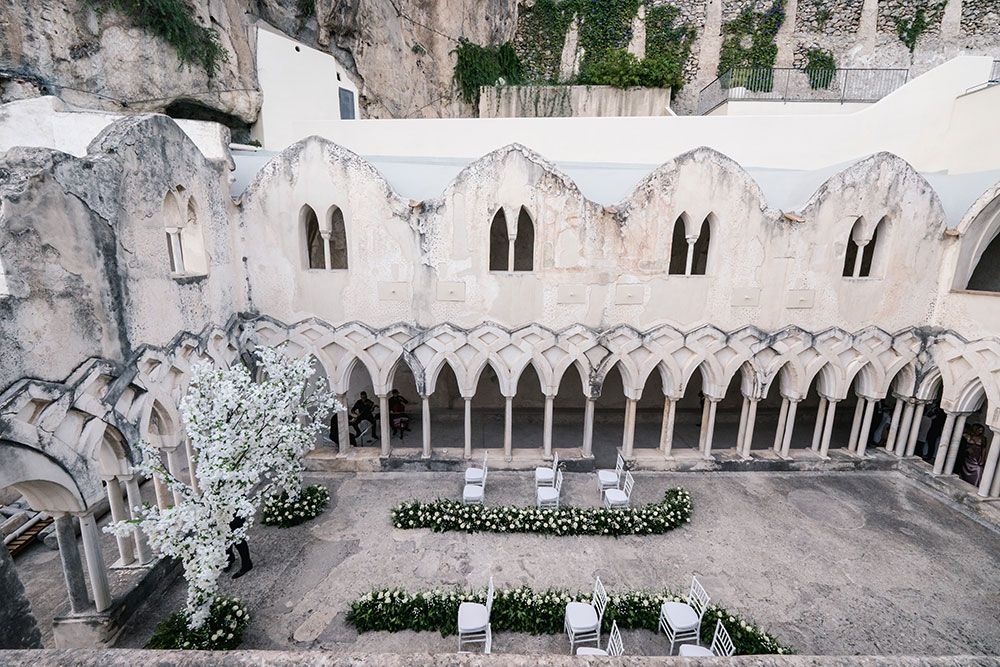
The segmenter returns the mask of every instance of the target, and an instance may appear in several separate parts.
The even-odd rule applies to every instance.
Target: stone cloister
[[[710,469],[724,460],[810,461],[820,471],[833,456],[853,462],[912,459],[926,406],[940,406],[947,416],[939,446],[926,465],[928,475],[953,476],[965,422],[980,421],[994,434],[981,482],[969,495],[1000,497],[1000,289],[979,267],[1000,249],[1000,183],[991,188],[952,226],[933,187],[900,157],[880,152],[833,175],[795,213],[772,209],[748,171],[708,147],[669,158],[618,204],[590,202],[566,174],[522,145],[507,146],[470,163],[438,198],[408,202],[367,161],[326,139],[305,138],[264,165],[244,192],[230,193],[231,156],[225,136],[215,151],[202,149],[164,116],[131,116],[106,127],[82,158],[44,148],[17,148],[0,155],[0,260],[3,270],[0,372],[0,489],[13,488],[37,512],[53,516],[68,596],[56,642],[69,646],[109,643],[144,581],[156,578],[157,563],[143,537],[116,539],[98,531],[97,516],[127,519],[144,491],[163,507],[174,502],[158,479],[143,487],[131,467],[140,440],[157,445],[172,472],[190,476],[197,465],[177,410],[195,362],[228,367],[260,345],[283,345],[295,355],[310,355],[344,403],[368,386],[381,406],[379,447],[349,447],[347,413],[338,413],[339,451],[324,442],[316,453],[343,466],[393,467],[395,460],[457,466],[484,453],[472,440],[473,410],[484,372],[497,378],[487,406],[503,414],[492,460],[500,467],[529,467],[555,454],[585,470],[598,448],[615,451],[649,469]],[[389,391],[405,387],[417,428],[413,440],[392,440],[387,405]],[[461,450],[436,444],[434,415],[447,409],[461,413]],[[892,405],[885,451],[869,449],[877,401]],[[526,407],[542,414],[538,441],[515,442],[515,424]],[[595,424],[604,402],[621,419],[621,434],[595,442]],[[554,424],[564,401],[580,435],[554,443]],[[636,445],[640,409],[655,416],[658,438]],[[696,417],[697,446],[682,446],[675,434]],[[104,558],[99,544],[112,540],[117,559]],[[735,426],[735,434],[717,435],[723,416]]]

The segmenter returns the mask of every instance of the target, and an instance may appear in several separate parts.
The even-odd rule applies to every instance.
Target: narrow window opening
[[[489,271],[508,271],[509,249],[509,240],[507,230],[506,218],[502,208],[495,214],[490,228],[489,245]]]
[[[513,271],[533,271],[534,238],[534,226],[530,215],[523,205],[519,213],[517,230],[517,234],[514,245],[514,260]]]

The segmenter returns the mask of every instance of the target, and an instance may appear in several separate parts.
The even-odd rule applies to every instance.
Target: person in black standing
[[[225,571],[229,571],[235,563],[237,553],[239,554],[240,564],[240,568],[232,577],[234,580],[240,578],[253,568],[253,564],[251,560],[248,544],[245,538],[240,541],[229,546],[227,550],[228,558],[228,562]],[[245,525],[245,521],[242,517],[236,516],[230,524],[231,530],[236,530]]]

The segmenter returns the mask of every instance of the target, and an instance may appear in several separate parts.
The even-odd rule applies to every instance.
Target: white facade
[[[257,62],[258,78],[263,100],[258,118],[252,129],[252,136],[266,148],[278,147],[273,137],[282,135],[287,129],[360,118],[357,86],[345,68],[339,64],[333,56],[291,39],[262,22],[257,23]]]

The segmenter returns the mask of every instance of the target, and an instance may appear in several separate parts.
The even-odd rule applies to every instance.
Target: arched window
[[[853,226],[848,240],[843,270],[843,277],[864,278],[872,276],[873,267],[879,259],[876,254],[881,255],[882,248],[878,241],[879,232],[886,218],[881,219],[871,231],[870,237],[863,217],[859,217]]]
[[[972,273],[967,286],[967,290],[974,290],[992,292],[1000,292],[1000,234],[992,239],[980,257]]]
[[[711,214],[705,218],[697,236],[692,238],[687,236],[687,217],[686,213],[678,217],[675,221],[671,243],[671,254],[667,273],[674,275],[705,275],[707,271],[711,232]]]
[[[703,221],[699,235],[692,248],[692,264],[691,275],[705,275],[707,272],[708,256],[709,252],[711,229],[709,216]]]
[[[674,275],[684,275],[686,271],[688,248],[686,237],[686,227],[684,213],[675,220],[671,244],[671,251],[668,269],[668,273]]]
[[[172,273],[186,275],[205,275],[208,271],[208,258],[204,243],[203,231],[198,221],[197,205],[194,198],[186,195],[185,190],[181,185],[167,194],[164,201],[163,212],[168,256]]]
[[[309,205],[304,205],[300,212],[300,217],[305,233],[307,267],[311,269],[326,269],[326,252],[324,248],[324,242],[320,230],[319,222],[315,212]]]
[[[343,212],[338,206],[332,206],[328,215],[331,230],[329,243],[330,245],[330,269],[344,270],[348,269],[348,250],[346,236],[346,229]]]
[[[348,269],[348,252],[346,238],[346,228],[343,213],[338,206],[331,206],[322,224],[313,208],[305,204],[300,211],[300,223],[304,236],[305,264],[310,269],[328,270],[333,269],[344,270]]]
[[[509,247],[510,242],[508,235],[506,219],[503,209],[501,207],[494,216],[490,229],[489,244],[489,271],[507,271],[508,269],[510,252]]]
[[[514,252],[513,271],[533,271],[534,237],[534,228],[532,218],[523,205],[519,212],[518,221],[514,243]]]
[[[491,223],[489,241],[489,270],[501,272],[532,271],[534,262],[534,226],[530,214],[525,207],[521,205],[514,230],[508,230],[506,216],[502,208],[497,211]]]

